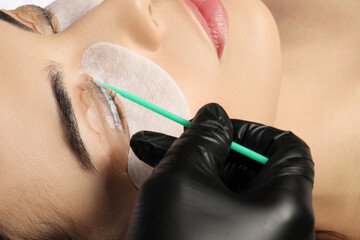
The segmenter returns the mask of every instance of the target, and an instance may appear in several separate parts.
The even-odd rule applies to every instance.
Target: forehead
[[[12,176],[16,181],[16,176],[29,176],[34,172],[38,171],[57,156],[64,156],[67,148],[61,134],[61,130],[56,110],[56,103],[52,94],[50,83],[48,81],[45,69],[48,59],[43,57],[41,49],[37,45],[41,45],[41,41],[36,45],[31,43],[32,39],[27,39],[26,34],[19,35],[22,31],[8,24],[0,22],[0,30],[8,33],[8,38],[2,37],[0,41],[0,151],[0,182],[6,178]],[[68,158],[73,160],[72,156],[68,154]]]
[[[0,76],[0,116],[1,121],[0,128],[1,135],[0,140],[0,152],[1,170],[16,169],[23,166],[25,170],[42,163],[46,163],[54,150],[51,143],[56,143],[58,148],[62,148],[62,140],[59,123],[57,116],[50,85],[47,81],[45,73],[33,71],[22,71],[20,67],[16,72],[12,71],[12,65],[18,65],[10,62],[9,64],[11,72],[5,75]]]

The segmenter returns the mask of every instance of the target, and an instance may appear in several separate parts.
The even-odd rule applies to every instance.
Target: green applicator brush
[[[191,122],[170,112],[151,103],[132,94],[126,91],[118,89],[103,82],[99,80],[94,79],[93,81],[99,85],[105,86],[109,89],[110,89],[119,94],[125,98],[140,105],[157,113],[184,126],[189,127],[191,123]],[[231,148],[231,149],[252,159],[260,163],[265,164],[268,160],[268,158],[243,146],[237,143],[233,142],[232,141]]]

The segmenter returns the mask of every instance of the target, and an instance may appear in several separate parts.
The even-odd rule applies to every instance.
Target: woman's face
[[[224,0],[223,4],[227,12],[229,24],[229,30],[223,57],[219,59],[219,51],[183,0],[107,0],[81,18],[64,31],[54,35],[42,35],[23,30],[0,20],[0,32],[5,33],[0,39],[0,166],[0,227],[22,233],[35,232],[35,223],[49,221],[61,222],[64,216],[83,226],[88,226],[84,233],[95,238],[100,236],[105,239],[103,233],[108,232],[112,236],[124,235],[128,226],[137,193],[128,176],[127,163],[129,135],[125,121],[119,129],[113,126],[114,121],[106,106],[104,114],[103,104],[107,104],[103,93],[91,84],[81,68],[81,56],[92,45],[99,42],[107,42],[127,48],[155,62],[171,75],[182,91],[188,102],[192,115],[205,103],[216,101],[225,107],[231,117],[248,119],[271,124],[275,115],[280,73],[280,50],[277,30],[270,14],[260,1],[244,0]],[[49,22],[25,19],[15,12],[7,13],[24,24],[33,28],[49,29]]]

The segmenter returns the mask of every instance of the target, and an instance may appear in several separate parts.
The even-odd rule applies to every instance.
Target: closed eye
[[[54,15],[53,11],[50,9],[43,9],[44,11],[44,15],[48,20],[48,22],[52,29],[55,34],[59,32],[59,29],[56,18]]]
[[[12,17],[7,11],[0,11],[0,20],[3,20],[23,30],[47,35],[49,34],[58,33],[60,28],[56,17],[53,12],[49,9],[45,9],[37,6],[31,5],[26,5],[21,7],[20,7],[14,11],[14,15],[18,17],[18,18],[22,20],[15,19],[13,15]],[[21,8],[24,8],[18,11],[16,11]],[[24,24],[27,23],[28,25]]]
[[[0,11],[0,20],[2,20],[11,24],[23,30],[31,32],[36,32],[31,28],[18,21],[6,13],[2,11]]]

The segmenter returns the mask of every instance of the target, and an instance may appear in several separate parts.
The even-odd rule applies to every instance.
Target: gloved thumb
[[[155,167],[160,161],[173,143],[177,138],[160,133],[148,131],[140,131],[133,135],[130,141],[130,145],[133,151],[138,158],[152,167]]]
[[[213,103],[204,106],[198,111],[189,128],[185,130],[181,137],[175,140],[157,167],[154,172],[158,170],[165,170],[183,171],[210,173],[218,175],[220,169],[229,153],[232,140],[233,130],[231,121],[225,111],[220,105]]]

